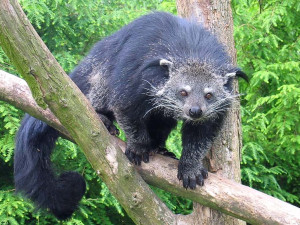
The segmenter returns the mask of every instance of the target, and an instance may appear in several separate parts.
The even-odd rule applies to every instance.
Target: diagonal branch
[[[177,161],[172,159],[157,155],[151,157],[150,162],[137,168],[142,177],[147,183],[168,191],[176,195],[181,196],[223,212],[224,213],[246,221],[252,224],[300,224],[300,209],[292,205],[279,200],[243,185],[210,173],[208,179],[203,187],[192,190],[185,190],[176,177],[177,165]],[[65,130],[53,115],[44,113],[35,102],[26,83],[21,79],[17,77],[0,70],[0,80],[5,82],[0,82],[0,100],[6,101],[17,107],[46,122],[50,120],[49,124],[51,123],[53,127]],[[113,140],[125,151],[125,143],[116,138]],[[177,220],[187,223],[189,216],[178,216]],[[50,115],[50,118],[45,118],[44,115]],[[67,137],[69,133],[62,133]]]

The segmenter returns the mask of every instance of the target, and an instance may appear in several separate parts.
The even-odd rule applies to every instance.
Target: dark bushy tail
[[[74,211],[76,210],[77,206],[85,191],[85,182],[82,176],[75,172],[67,172],[57,177],[54,174],[51,167],[50,157],[52,150],[55,146],[55,142],[59,135],[57,131],[49,126],[45,123],[34,118],[28,115],[26,115],[18,132],[16,140],[16,144],[14,160],[14,172],[15,186],[17,191],[22,193],[36,203],[39,208],[49,208],[52,213],[59,219],[65,219],[71,216]]]

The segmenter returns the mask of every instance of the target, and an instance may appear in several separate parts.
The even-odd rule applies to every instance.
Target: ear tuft
[[[249,83],[249,81],[248,77],[243,71],[239,70],[236,71],[231,73],[227,73],[225,76],[227,79],[233,77],[240,77],[244,79],[245,81]]]
[[[248,84],[249,82],[249,78],[248,77],[243,71],[239,70],[237,71],[236,72],[236,76],[239,77],[243,78]]]

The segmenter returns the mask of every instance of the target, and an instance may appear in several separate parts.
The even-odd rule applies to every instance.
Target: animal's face
[[[169,79],[164,85],[164,86],[157,89],[156,96],[157,97],[156,104],[161,106],[165,111],[178,119],[181,119],[193,122],[200,122],[217,118],[219,114],[224,113],[229,108],[233,96],[224,86],[228,78],[213,73],[208,66],[203,67],[203,66],[196,63],[190,63],[170,70]]]

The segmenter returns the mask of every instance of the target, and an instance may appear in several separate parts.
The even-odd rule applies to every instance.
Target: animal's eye
[[[211,99],[213,95],[211,93],[207,93],[205,96],[205,98],[209,100],[210,99]]]
[[[188,96],[188,95],[187,91],[183,90],[180,91],[181,96]]]

